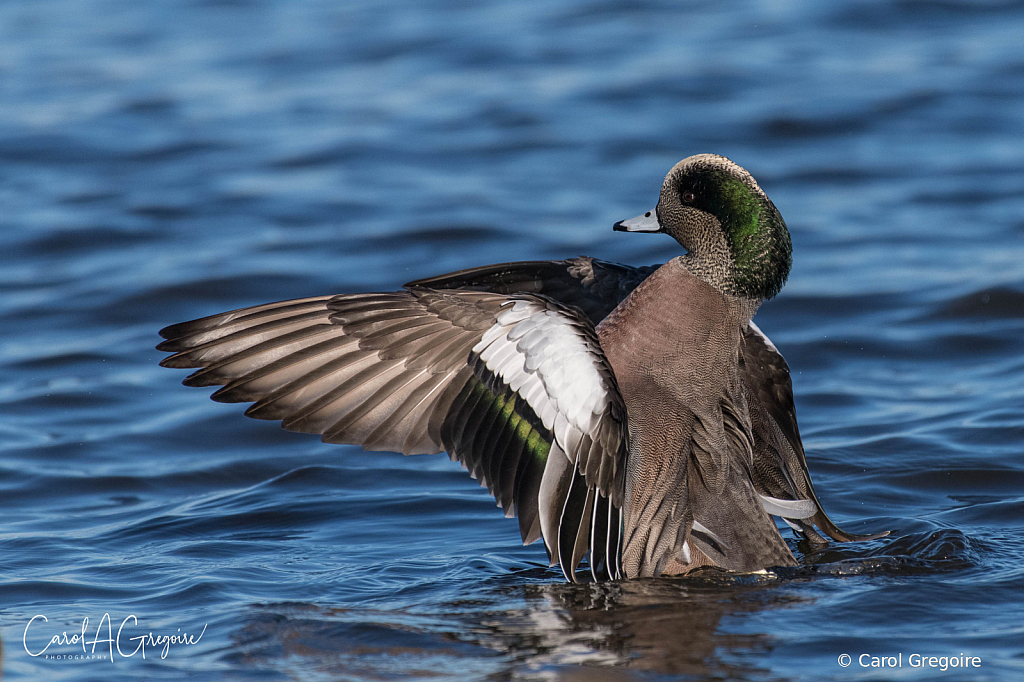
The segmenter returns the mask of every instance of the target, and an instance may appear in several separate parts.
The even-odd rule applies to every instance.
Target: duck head
[[[699,154],[680,161],[667,173],[656,208],[630,220],[620,221],[614,225],[614,230],[634,232],[665,232],[677,240],[689,253],[682,260],[693,273],[727,294],[759,300],[770,299],[779,293],[788,276],[791,265],[791,239],[784,220],[772,202],[747,171],[727,158],[712,154]]]

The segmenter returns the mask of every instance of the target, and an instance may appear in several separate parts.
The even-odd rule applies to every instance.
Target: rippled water
[[[0,625],[5,679],[408,679],[581,680],[1024,679],[1024,125],[1024,3],[1013,0],[680,3],[548,2],[494,3],[42,0],[0,5],[0,520]],[[752,171],[788,220],[795,248],[790,283],[756,318],[789,359],[811,472],[831,517],[851,531],[895,530],[891,538],[818,550],[791,541],[803,566],[760,577],[641,581],[599,586],[565,586],[538,545],[524,548],[489,496],[443,456],[410,458],[337,446],[243,418],[239,406],[215,404],[157,365],[156,331],[166,324],[269,300],[336,292],[395,289],[407,280],[488,262],[587,255],[636,264],[661,262],[679,251],[668,237],[614,234],[611,223],[651,207],[665,171],[684,155],[724,153]],[[198,643],[110,659],[29,657],[22,637],[32,651],[87,624],[89,642],[106,613],[115,632],[129,615],[121,645],[130,654],[142,635],[204,634]],[[980,669],[911,669],[913,654],[979,657]],[[900,669],[861,668],[861,654],[902,656]],[[74,656],[79,647],[57,643],[47,653]]]

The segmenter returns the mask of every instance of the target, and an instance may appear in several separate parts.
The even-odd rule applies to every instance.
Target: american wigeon
[[[780,292],[791,266],[790,235],[778,210],[747,171],[722,156],[703,154],[682,160],[667,173],[656,209],[614,225],[617,231],[668,233],[688,251],[659,267],[635,268],[586,258],[491,265],[412,282],[398,292],[323,296],[254,306],[163,328],[164,367],[202,368],[183,381],[187,386],[223,386],[211,396],[221,402],[251,402],[247,416],[283,421],[285,429],[320,434],[323,441],[412,454],[447,452],[491,491],[506,516],[517,516],[524,544],[543,537],[549,558],[572,582],[585,555],[594,580],[681,574],[706,565],[742,572],[796,563],[771,516],[778,516],[813,542],[826,542],[813,526],[838,541],[874,538],[844,533],[825,515],[811,484],[796,421],[788,366],[778,350],[750,319],[761,303]]]

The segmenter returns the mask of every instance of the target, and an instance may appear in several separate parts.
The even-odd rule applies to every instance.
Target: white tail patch
[[[784,517],[782,519],[789,527],[798,532],[802,532],[802,528],[788,519]]]
[[[819,511],[814,502],[810,500],[786,500],[758,494],[762,504],[767,513],[774,516],[778,516],[791,519],[804,519],[812,517]]]

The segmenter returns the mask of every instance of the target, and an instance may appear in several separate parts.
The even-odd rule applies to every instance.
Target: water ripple
[[[465,679],[831,679],[840,653],[914,651],[982,656],[984,681],[1020,678],[1024,490],[1024,221],[1024,100],[1020,1],[701,3],[687,2],[421,3],[196,2],[185,4],[55,0],[0,4],[4,116],[0,123],[0,378],[0,625],[5,679],[397,679],[429,675]],[[722,152],[751,170],[785,216],[794,240],[794,267],[784,293],[761,308],[757,321],[787,356],[815,488],[832,518],[853,532],[894,531],[879,541],[818,547],[787,537],[801,566],[746,577],[710,572],[690,579],[565,586],[539,546],[521,547],[515,523],[503,518],[490,497],[444,456],[409,458],[336,446],[243,418],[238,406],[214,404],[157,365],[156,330],[170,323],[271,300],[348,291],[394,290],[406,281],[483,263],[587,255],[636,264],[661,263],[679,253],[667,236],[613,234],[610,224],[654,205],[664,171],[685,154]],[[73,632],[107,613],[117,623],[133,612],[148,632],[208,629],[199,645],[174,647],[166,659],[69,662],[28,657],[19,644],[28,619],[46,613],[53,630]]]

